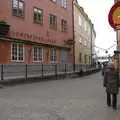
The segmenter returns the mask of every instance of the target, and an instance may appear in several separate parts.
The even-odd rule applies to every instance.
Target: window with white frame
[[[67,21],[63,19],[61,21],[61,31],[63,32],[67,32],[68,30],[68,28]]]
[[[56,56],[56,49],[55,48],[51,48],[50,53],[50,60],[51,62],[55,62],[57,57]]]
[[[34,61],[38,61],[42,62],[43,60],[43,48],[38,46],[39,47],[34,47],[34,51],[33,49],[34,53],[33,57],[34,55]]]
[[[11,54],[12,60],[19,61],[23,61],[24,59],[24,45],[20,43],[13,43],[11,46]]]
[[[55,29],[57,28],[57,17],[55,15],[51,15],[50,13],[50,22],[49,20],[50,24],[50,28]]]
[[[67,8],[67,4],[68,0],[61,0],[61,4],[63,8]]]
[[[24,17],[24,13],[25,5],[24,0],[12,0],[12,11],[14,16],[23,17]]]
[[[36,23],[43,24],[43,10],[35,7],[34,10],[34,22]]]

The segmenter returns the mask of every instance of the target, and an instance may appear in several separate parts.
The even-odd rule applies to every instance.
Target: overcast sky
[[[108,14],[110,9],[114,3],[114,0],[78,0],[79,4],[79,5],[83,7],[85,11],[88,15],[94,25],[97,37],[96,35],[96,46],[100,46],[99,47],[107,49],[108,48],[112,46],[117,42],[115,42],[116,40],[116,34],[112,28],[110,26],[108,22]],[[110,55],[113,51],[114,51],[115,47],[113,47],[113,48],[109,50]],[[103,54],[105,53],[103,49],[103,52],[101,52],[101,49],[100,51],[100,55],[101,53]]]

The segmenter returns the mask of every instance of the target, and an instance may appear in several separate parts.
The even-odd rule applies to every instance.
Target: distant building
[[[72,49],[73,45],[72,41],[73,41],[72,10],[72,0],[0,0],[0,21],[3,20],[9,24],[10,25],[10,29],[8,34],[6,35],[0,35],[0,64],[3,63],[35,63],[72,63],[73,61],[73,51]]]
[[[95,49],[94,49],[96,34],[96,32],[95,32],[93,24],[92,24],[90,19],[89,19],[87,14],[85,13],[83,8],[75,1],[74,2],[74,23],[75,45],[75,64],[81,64],[90,65],[92,63],[93,55]]]
[[[91,29],[92,33],[91,38],[92,44],[91,48],[92,46],[92,50],[91,59],[92,59],[91,63],[94,64],[96,63],[96,54],[95,45],[96,33],[94,27],[93,23],[92,25],[91,23]]]
[[[120,1],[120,0],[114,0],[115,3],[119,1]]]

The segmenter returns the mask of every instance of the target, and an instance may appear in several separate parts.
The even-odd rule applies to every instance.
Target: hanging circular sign
[[[120,27],[120,2],[118,2],[114,4],[110,10],[108,17],[108,20],[111,27],[115,29],[119,29]]]

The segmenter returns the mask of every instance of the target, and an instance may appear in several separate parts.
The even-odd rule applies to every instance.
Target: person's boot
[[[113,101],[112,105],[113,109],[115,109],[116,111],[117,107],[117,95],[115,94],[113,94]]]
[[[109,93],[107,93],[107,103],[108,107],[111,107],[111,97]]]
[[[111,103],[110,102],[106,104],[108,105],[106,106],[111,107]]]
[[[113,106],[113,109],[116,110],[117,110],[117,106]]]
[[[4,88],[3,87],[0,83],[0,88]]]

